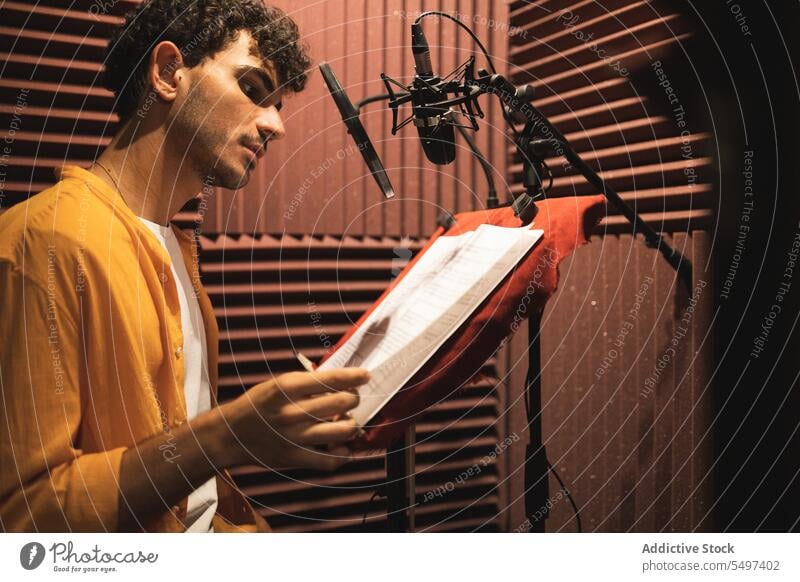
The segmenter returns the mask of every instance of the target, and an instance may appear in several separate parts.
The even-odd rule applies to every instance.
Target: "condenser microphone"
[[[446,95],[437,88],[441,81],[433,72],[429,46],[421,25],[415,22],[412,26],[412,49],[415,65],[415,76],[410,89],[413,112],[413,123],[417,128],[427,160],[438,165],[446,165],[454,161],[456,153],[454,127],[450,118],[451,113],[448,107],[435,106],[446,100]]]

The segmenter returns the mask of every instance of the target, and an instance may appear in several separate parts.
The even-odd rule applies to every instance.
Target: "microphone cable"
[[[576,519],[577,529],[577,533],[582,533],[582,524],[579,510],[568,488],[566,487],[555,468],[552,465],[548,458],[547,460],[547,464],[550,471],[552,472],[562,489],[565,493],[572,507]]]

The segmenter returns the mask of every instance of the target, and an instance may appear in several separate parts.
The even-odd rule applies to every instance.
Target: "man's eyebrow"
[[[241,77],[249,73],[254,73],[261,79],[268,93],[274,93],[276,89],[276,86],[274,81],[263,68],[250,65],[240,65],[237,69],[238,76]],[[279,100],[275,105],[276,109],[280,110],[282,107],[282,101]]]

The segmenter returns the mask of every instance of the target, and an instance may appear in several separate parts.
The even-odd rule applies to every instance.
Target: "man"
[[[268,526],[233,485],[226,468],[249,463],[334,469],[348,459],[346,443],[358,430],[347,414],[359,401],[354,389],[369,379],[364,369],[286,374],[255,386],[235,400],[216,407],[217,329],[209,300],[199,283],[192,237],[168,226],[169,220],[207,184],[234,189],[246,183],[270,141],[285,134],[280,114],[282,94],[303,90],[309,59],[298,42],[297,25],[282,13],[255,0],[151,0],[130,14],[108,46],[106,84],[116,95],[121,124],[111,143],[89,170],[67,166],[58,171],[59,183],[6,212],[0,219],[0,385],[2,389],[0,443],[0,523],[5,531],[268,531]]]

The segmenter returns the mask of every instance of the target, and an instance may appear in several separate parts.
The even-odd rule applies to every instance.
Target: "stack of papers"
[[[350,412],[360,426],[364,426],[414,375],[459,328],[543,236],[544,232],[527,227],[511,228],[488,225],[482,225],[475,230],[456,236],[440,236],[345,343],[317,369],[324,370],[345,367],[359,367],[367,369],[371,375],[371,382],[360,387],[360,404]]]

